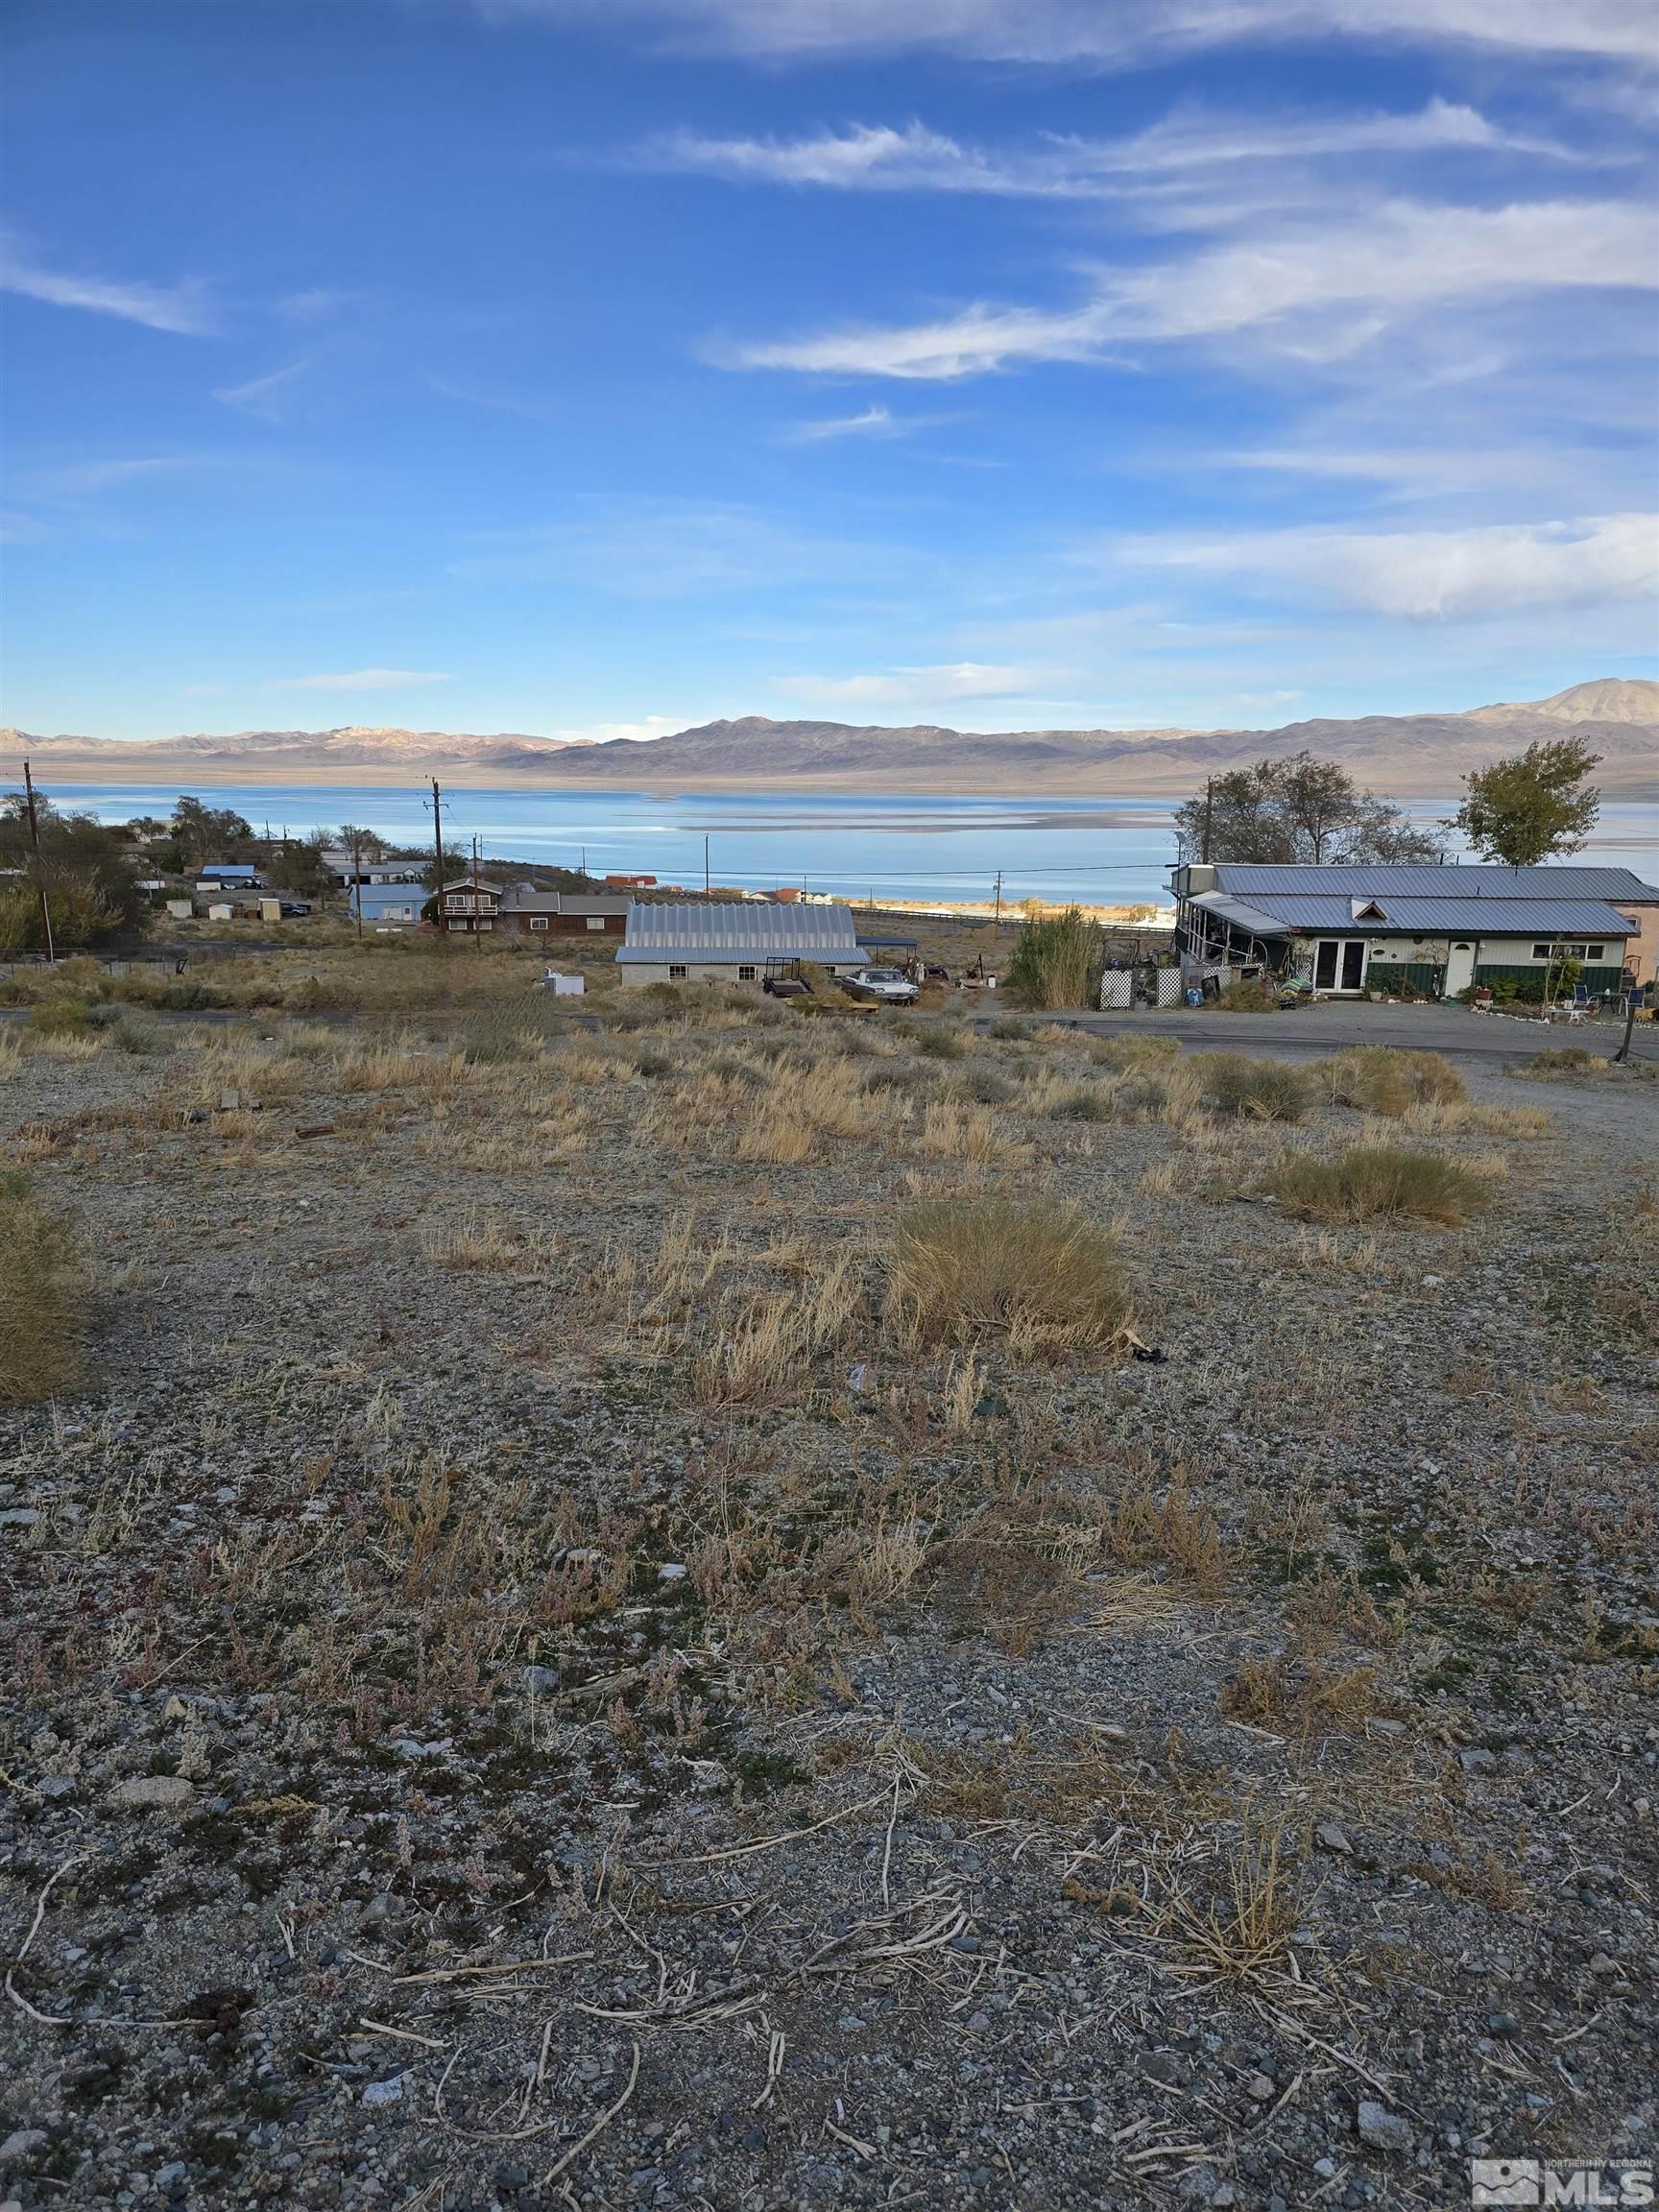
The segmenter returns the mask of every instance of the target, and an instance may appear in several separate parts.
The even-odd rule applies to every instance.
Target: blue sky
[[[373,725],[631,736],[741,712],[974,727],[1248,725],[1537,696],[1596,674],[1651,674],[1655,629],[1654,111],[1659,19],[1647,0],[13,0],[4,13],[5,719],[28,730],[151,738],[180,731]]]

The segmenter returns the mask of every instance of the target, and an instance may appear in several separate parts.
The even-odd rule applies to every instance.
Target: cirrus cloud
[[[1533,610],[1649,599],[1659,590],[1659,516],[1623,513],[1566,520],[1485,525],[1452,530],[1370,533],[1310,529],[1127,540],[1111,550],[1111,561],[1242,577],[1251,590],[1320,597],[1370,613],[1425,622],[1479,620]]]
[[[1335,313],[1337,350],[1370,340],[1401,313],[1512,294],[1599,288],[1651,289],[1656,282],[1655,222],[1649,207],[1631,201],[1549,201],[1484,208],[1396,201],[1358,220],[1305,224],[1149,265],[1109,271],[1080,304],[1059,309],[975,304],[954,315],[912,325],[844,329],[800,339],[750,341],[729,356],[735,366],[949,381],[1023,363],[1086,360],[1132,343],[1201,339],[1259,328],[1313,360],[1327,356],[1318,327]]]
[[[451,682],[453,678],[445,672],[371,667],[343,672],[322,673],[273,681],[269,688],[284,690],[368,692]]]

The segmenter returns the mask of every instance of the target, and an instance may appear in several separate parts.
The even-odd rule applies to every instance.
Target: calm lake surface
[[[990,899],[999,868],[1005,899],[1080,900],[1103,903],[1162,902],[1174,854],[1173,799],[1036,798],[765,793],[659,795],[646,792],[457,789],[445,800],[445,843],[469,848],[473,836],[490,856],[587,867],[594,873],[650,873],[663,881],[702,886],[707,841],[711,882],[753,889],[791,885],[865,897],[948,902]],[[181,787],[212,805],[235,808],[255,826],[301,835],[349,820],[403,846],[431,842],[431,812],[419,791],[374,786],[237,786],[192,781],[186,785],[61,784],[57,803],[113,822],[168,811]],[[1628,805],[1605,806],[1597,836],[1578,860],[1630,867],[1659,881],[1659,809]],[[1413,803],[1412,816],[1431,825],[1452,810],[1455,800]]]

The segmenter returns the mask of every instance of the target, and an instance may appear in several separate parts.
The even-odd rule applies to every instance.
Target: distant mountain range
[[[364,728],[182,736],[143,744],[0,730],[0,783],[17,776],[26,752],[41,777],[64,782],[113,781],[161,784],[397,783],[436,775],[462,786],[689,789],[791,786],[809,789],[1115,796],[1185,796],[1209,775],[1262,757],[1308,751],[1341,763],[1382,795],[1401,798],[1452,796],[1464,772],[1538,738],[1581,734],[1603,758],[1597,780],[1607,799],[1643,800],[1659,796],[1659,683],[1604,677],[1535,702],[1497,704],[1456,713],[1310,720],[1269,730],[965,732],[930,725],[893,728],[746,716],[637,742],[562,741],[523,733],[468,734]]]

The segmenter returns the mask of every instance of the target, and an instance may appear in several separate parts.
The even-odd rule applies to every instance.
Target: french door
[[[1367,942],[1358,939],[1318,940],[1315,951],[1314,983],[1315,989],[1358,992],[1362,988],[1366,962]]]

